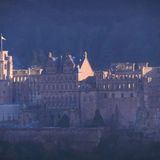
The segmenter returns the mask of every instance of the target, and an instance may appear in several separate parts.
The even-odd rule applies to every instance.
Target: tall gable
[[[88,59],[87,52],[85,52],[85,57],[83,61],[81,66],[79,66],[78,79],[80,81],[81,81],[91,76],[94,76],[94,72],[90,64]]]
[[[48,74],[52,74],[57,72],[57,57],[53,56],[51,52],[50,52],[48,56],[48,60],[47,64],[45,68],[45,73]]]
[[[73,72],[75,69],[75,64],[73,58],[70,54],[67,54],[65,57],[65,59],[63,67],[63,72],[66,73],[73,73]]]

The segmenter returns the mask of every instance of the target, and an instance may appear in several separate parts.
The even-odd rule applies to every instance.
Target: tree
[[[104,121],[102,116],[101,115],[99,110],[97,109],[95,112],[95,114],[93,120],[93,126],[96,127],[104,126]]]

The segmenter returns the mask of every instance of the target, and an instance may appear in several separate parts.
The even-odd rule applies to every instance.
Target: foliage
[[[97,109],[95,112],[95,114],[93,120],[93,126],[96,127],[104,126],[104,121],[102,116],[101,115],[99,110]]]
[[[6,142],[0,142],[0,160],[54,160],[52,159],[61,160],[113,160],[159,160],[160,158],[160,143],[158,142],[152,142],[148,143],[140,142],[118,142],[116,136],[117,135],[113,135],[107,139],[102,139],[100,145],[92,152],[86,153],[82,153],[74,152],[73,150],[65,149],[65,150],[60,149],[49,151],[45,150],[42,145],[30,142],[26,142],[13,144]]]

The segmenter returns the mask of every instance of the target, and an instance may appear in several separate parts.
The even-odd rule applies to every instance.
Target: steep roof
[[[87,51],[86,53],[85,51],[84,59],[80,65],[79,68],[79,76],[78,77],[79,81],[83,80],[91,76],[94,76],[94,72],[92,68],[88,59]]]

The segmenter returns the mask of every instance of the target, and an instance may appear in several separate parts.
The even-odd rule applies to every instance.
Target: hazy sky
[[[111,62],[128,61],[148,61],[152,64],[156,65],[160,65],[160,1],[152,0],[72,0],[0,0],[0,31],[4,34],[7,39],[4,48],[9,50],[11,54],[16,57],[16,63],[23,63],[26,65],[30,64],[30,60],[34,53],[38,54],[39,52],[44,53],[47,55],[49,51],[53,51],[59,55],[69,52],[77,56],[81,55],[86,50],[88,51],[92,64],[97,67],[101,67]]]

